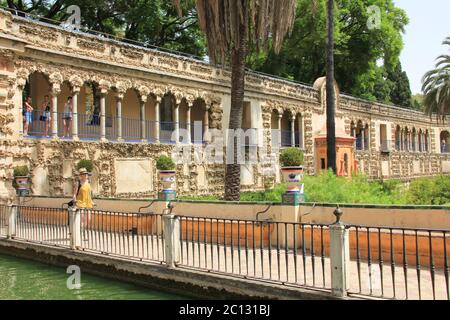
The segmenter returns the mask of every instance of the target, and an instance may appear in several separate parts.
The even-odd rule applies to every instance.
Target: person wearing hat
[[[73,197],[74,202],[76,203],[76,207],[82,209],[92,209],[94,205],[91,194],[92,192],[91,186],[88,178],[89,174],[86,168],[80,168],[78,173],[79,177],[77,191]]]

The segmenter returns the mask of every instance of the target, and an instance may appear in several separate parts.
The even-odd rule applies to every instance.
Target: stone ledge
[[[350,298],[340,299],[323,290],[284,286],[265,282],[261,282],[215,274],[197,272],[193,270],[182,268],[170,269],[163,265],[126,260],[119,258],[41,245],[18,241],[5,240],[0,240],[0,253],[13,256],[32,260],[47,264],[64,267],[71,265],[78,265],[83,272],[102,277],[131,283],[141,286],[174,294],[201,299],[212,299],[223,300],[230,299],[261,300],[265,299],[274,300],[337,300],[358,299],[354,297]]]

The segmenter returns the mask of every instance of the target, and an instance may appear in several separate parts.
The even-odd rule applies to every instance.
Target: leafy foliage
[[[388,77],[389,72],[395,72],[403,45],[402,40],[402,33],[409,20],[404,11],[395,6],[393,0],[335,0],[335,77],[342,91],[371,100],[379,100],[385,102],[392,102],[391,93],[395,94],[398,89]],[[318,78],[325,74],[326,40],[326,0],[298,0],[297,15],[292,34],[285,42],[279,56],[270,51],[267,55],[261,54],[252,56],[249,62],[250,66],[264,72],[311,84]],[[367,9],[370,5],[375,5],[381,9],[381,23],[380,28],[368,29],[369,13]],[[410,104],[405,100],[400,100],[401,104],[405,103]]]
[[[174,170],[176,166],[175,162],[170,157],[166,156],[160,156],[157,160],[156,166],[158,170],[164,171],[167,170]]]
[[[426,178],[414,180],[408,187],[398,180],[389,180],[381,182],[369,182],[365,176],[361,175],[355,175],[350,179],[343,177],[337,177],[330,171],[324,172],[317,176],[305,176],[303,182],[305,185],[305,197],[307,202],[328,203],[365,204],[404,205],[450,205],[450,175],[445,175],[433,178]],[[241,201],[266,202],[281,202],[282,196],[285,192],[287,188],[286,184],[279,184],[272,189],[256,192],[245,192],[241,194]],[[211,200],[211,197],[203,199],[200,196],[193,200]]]
[[[444,121],[450,110],[450,54],[442,55],[437,58],[435,69],[431,70],[424,75],[422,90],[424,94],[424,100],[425,112],[431,116],[435,113],[438,118],[442,118]],[[450,37],[448,36],[442,44],[450,46]]]
[[[96,1],[84,0],[30,1],[0,0],[0,5],[59,21],[65,21],[69,16],[66,9],[71,5],[76,5],[80,7],[81,11],[82,26],[100,32],[107,33],[133,40],[142,42],[147,45],[160,47],[178,51],[202,57],[206,54],[206,40],[199,28],[193,0],[184,1],[187,14],[183,17],[179,17],[171,2],[167,0],[100,0]]]
[[[414,204],[435,205],[439,205],[450,204],[450,175],[445,176],[440,176],[436,178],[426,178],[415,180],[411,184],[408,193],[408,202]]]
[[[303,151],[297,148],[289,148],[282,150],[282,151],[280,155],[280,162],[283,168],[284,167],[294,167],[303,165],[304,160],[304,156]]]
[[[83,159],[78,162],[76,167],[77,171],[81,169],[81,168],[85,168],[90,174],[93,170],[93,162],[90,160]]]
[[[26,166],[18,166],[13,169],[13,173],[14,177],[24,177],[29,175],[29,170],[28,166],[24,165]]]

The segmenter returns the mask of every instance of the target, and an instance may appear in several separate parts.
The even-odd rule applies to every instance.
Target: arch
[[[304,149],[304,135],[305,137],[304,130],[304,118],[302,114],[303,113],[297,112],[295,118],[295,126],[294,124],[295,132],[295,146],[300,147],[298,148]]]
[[[449,147],[450,141],[450,134],[448,130],[442,130],[440,134],[440,147],[441,153],[450,153],[450,145]]]
[[[417,143],[418,141],[418,146],[417,148],[419,152],[423,152],[424,150],[424,134],[422,129],[420,128],[418,132],[418,138]]]
[[[357,123],[355,132],[356,144],[356,150],[366,150],[365,127],[362,121],[363,120],[358,120]]]
[[[205,102],[204,98],[199,97],[194,100],[191,112],[191,141],[194,143],[203,143],[204,139],[204,134],[209,128],[209,111]],[[204,127],[207,126],[207,128]]]
[[[41,116],[44,116],[45,106],[44,108],[44,103],[49,106],[51,112],[51,96],[52,86],[48,75],[39,71],[34,71],[28,75],[23,91],[23,104],[28,96],[31,98],[31,104],[33,108],[32,117],[32,121],[29,125],[28,129],[28,133],[30,136],[43,137],[49,136],[51,130],[50,117],[46,118],[46,121],[41,121]]]
[[[133,87],[129,87],[125,92],[123,97],[122,106],[122,136],[124,140],[129,141],[139,141],[141,136],[140,108],[140,95],[137,89]]]
[[[417,140],[416,142],[417,136],[417,132],[415,127],[413,127],[411,133],[411,143],[412,151],[415,152],[417,151]]]
[[[400,125],[398,125],[396,126],[395,135],[395,144],[397,152],[402,150],[401,135],[401,130]]]
[[[175,129],[175,114],[176,98],[174,94],[169,90],[162,98],[160,105],[160,138],[161,142],[169,143],[172,142],[172,134]]]
[[[291,123],[292,115],[290,111],[288,110],[284,110],[282,115],[281,122],[281,128],[280,132],[281,136],[281,147],[291,147],[292,145],[292,132]]]

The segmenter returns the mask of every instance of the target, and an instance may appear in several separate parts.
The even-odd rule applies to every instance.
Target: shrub
[[[28,176],[29,174],[29,170],[28,166],[24,165],[26,166],[19,166],[14,168],[14,172],[13,173],[14,177],[23,176],[21,177]]]
[[[295,167],[303,165],[304,157],[303,151],[297,148],[287,148],[282,151],[280,155],[280,162],[282,167]]]
[[[408,202],[412,204],[429,205],[446,205],[450,200],[450,175],[444,175],[434,178],[425,178],[419,179],[412,181],[408,190],[407,194],[407,198]]]
[[[84,159],[79,161],[76,167],[77,171],[81,169],[81,168],[85,168],[90,174],[93,170],[93,161]]]
[[[175,162],[170,157],[166,156],[160,156],[157,161],[156,166],[158,170],[163,171],[170,170],[174,170],[176,166]]]

